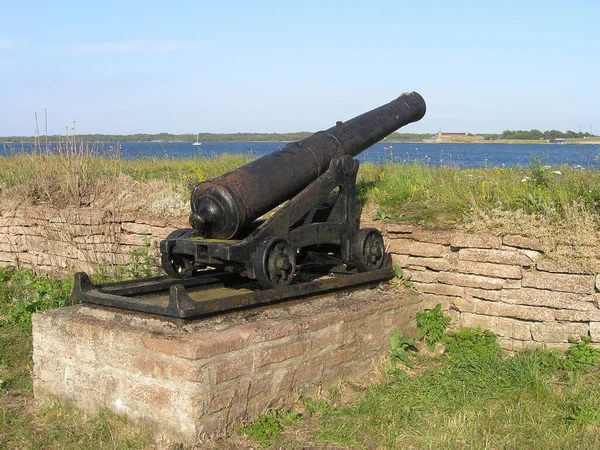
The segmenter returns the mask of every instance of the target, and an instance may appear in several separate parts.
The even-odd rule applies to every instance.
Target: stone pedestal
[[[149,317],[76,306],[35,314],[33,321],[34,361],[34,393],[36,398],[56,397],[92,414],[105,409],[149,425],[158,433],[180,440],[190,440],[199,435],[222,432],[244,420],[252,420],[270,408],[291,407],[301,395],[312,396],[344,380],[357,380],[376,368],[382,357],[386,355],[391,334],[397,330],[401,333],[414,332],[416,312],[433,305],[423,305],[416,294],[391,292],[374,289],[289,303],[201,320],[181,327]]]

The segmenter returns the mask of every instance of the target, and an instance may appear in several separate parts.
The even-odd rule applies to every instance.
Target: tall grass
[[[550,222],[567,216],[574,206],[595,214],[600,206],[600,171],[565,166],[550,167],[535,159],[527,167],[507,168],[465,169],[448,166],[436,168],[419,163],[376,165],[368,162],[360,167],[358,188],[359,200],[377,206],[389,219],[437,225],[452,225],[467,221],[475,211],[521,211],[528,214],[545,216]],[[34,153],[2,157],[0,168],[0,195],[21,203],[44,203],[60,207],[94,205],[104,196],[108,188],[126,190],[133,184],[143,185],[150,198],[154,190],[166,190],[186,196],[195,184],[206,179],[216,177],[252,160],[251,155],[226,155],[210,158],[121,160],[118,150],[106,151],[99,157],[98,144],[79,142],[72,138],[58,143],[52,153],[40,143]]]
[[[111,194],[119,190],[125,191],[133,185],[139,186],[148,183],[146,201],[159,191],[169,190],[174,193],[189,194],[189,187],[205,179],[219,176],[251,160],[251,155],[223,155],[211,158],[173,159],[160,159],[126,160],[121,159],[118,149],[100,152],[96,143],[78,142],[73,138],[57,143],[52,151],[41,144],[36,145],[35,151],[31,153],[16,153],[7,157],[0,157],[0,193],[4,199],[19,204],[44,204],[60,207],[75,207],[96,205],[111,190]]]
[[[363,165],[359,184],[362,198],[369,197],[381,208],[385,210],[396,220],[430,222],[437,224],[452,224],[461,222],[475,210],[489,210],[522,211],[528,214],[544,215],[550,220],[564,217],[575,204],[592,213],[598,213],[600,204],[600,172],[566,166],[555,168],[543,165],[540,161],[533,160],[530,167],[473,169],[460,169],[452,167],[433,168],[421,164],[401,165],[394,164],[381,166]]]

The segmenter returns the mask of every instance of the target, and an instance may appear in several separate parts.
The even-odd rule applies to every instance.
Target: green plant
[[[402,376],[406,375],[405,370],[397,368],[397,363],[400,363],[408,367],[413,368],[415,364],[409,357],[409,351],[417,351],[416,342],[413,338],[406,336],[400,336],[398,331],[393,333],[390,339],[390,347],[389,351],[390,355],[390,364],[383,367],[384,373],[387,375],[398,375]]]
[[[260,442],[265,442],[280,439],[285,425],[289,425],[294,423],[298,423],[301,419],[301,415],[296,412],[271,410],[265,414],[260,416],[257,420],[245,426],[238,429],[236,433],[249,436]]]
[[[410,277],[405,275],[403,269],[398,265],[394,265],[393,267],[396,277],[393,283],[393,289],[398,290],[402,286],[411,290],[415,289],[414,285],[410,281]]]
[[[125,267],[125,276],[131,279],[146,278],[158,275],[159,269],[157,259],[154,255],[154,250],[145,236],[144,238],[144,246],[139,249],[133,249],[130,253],[130,261]]]
[[[590,345],[591,340],[591,336],[582,336],[580,340],[571,337],[569,340],[570,346],[566,353],[566,357],[564,364],[565,369],[578,371],[582,370],[586,370],[597,364],[600,354],[600,349],[595,348]]]
[[[14,325],[26,330],[31,329],[31,317],[33,313],[50,309],[71,305],[70,294],[72,286],[72,280],[59,280],[51,278],[46,274],[37,276],[30,270],[21,270],[10,268],[0,270],[0,277],[4,286],[0,289],[0,312],[4,317],[0,322],[0,326],[4,323],[8,325]]]
[[[129,253],[129,262],[125,265],[118,265],[98,264],[96,272],[93,276],[93,282],[99,284],[130,279],[138,279],[158,276],[162,270],[159,266],[156,256],[154,256],[154,249],[146,238],[144,238],[144,246],[138,249],[132,249]]]
[[[416,320],[418,332],[417,339],[421,340],[425,339],[425,342],[428,348],[433,351],[437,342],[439,342],[442,338],[445,330],[451,321],[450,317],[445,314],[441,311],[441,304],[437,304],[432,310],[427,309],[424,311],[416,314]]]
[[[325,414],[329,411],[330,407],[329,403],[324,399],[320,399],[315,401],[308,397],[302,397],[301,400],[302,404],[306,407],[306,413],[307,417],[311,417],[314,414]]]
[[[493,332],[476,327],[477,328],[463,328],[456,332],[450,332],[445,334],[442,339],[442,342],[445,346],[446,352],[450,361],[456,364],[471,364],[476,361],[485,360],[490,361],[498,358],[501,351],[500,347],[496,341],[496,336]]]

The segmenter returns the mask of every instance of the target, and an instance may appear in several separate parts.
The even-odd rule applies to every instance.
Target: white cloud
[[[138,53],[166,53],[200,47],[200,42],[159,41],[134,41],[130,42],[110,43],[80,44],[65,46],[55,47],[55,50],[61,53],[95,54],[104,53],[125,53],[129,54]]]

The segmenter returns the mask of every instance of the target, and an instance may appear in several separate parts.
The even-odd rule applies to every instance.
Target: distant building
[[[568,141],[564,138],[550,138],[549,140],[548,138],[548,143],[563,144],[564,144]]]
[[[470,134],[461,132],[460,133],[452,132],[441,132],[441,131],[437,133],[437,137],[439,138],[450,137],[462,137],[467,136]]]
[[[441,132],[441,131],[436,134],[434,138],[436,143],[437,142],[441,142],[449,140],[453,138],[461,137],[465,137],[470,135],[470,133],[466,132]]]

